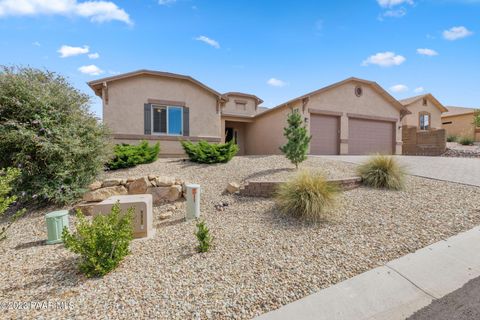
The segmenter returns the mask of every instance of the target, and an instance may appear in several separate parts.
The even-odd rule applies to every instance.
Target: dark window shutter
[[[167,110],[166,108],[162,108],[160,112],[160,131],[158,132],[167,133],[168,133],[167,122]]]
[[[147,103],[148,104],[144,104],[144,134],[147,135],[151,135],[151,105]]]
[[[189,108],[187,107],[183,107],[183,136],[188,136],[190,135],[189,126]]]

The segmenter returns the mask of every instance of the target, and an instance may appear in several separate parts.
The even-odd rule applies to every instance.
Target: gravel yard
[[[131,254],[115,271],[101,279],[86,279],[76,271],[74,255],[65,250],[62,245],[45,246],[42,242],[46,235],[43,215],[46,209],[33,212],[13,226],[8,238],[0,246],[0,302],[35,301],[65,301],[73,303],[68,310],[0,310],[4,318],[31,318],[46,317],[89,319],[93,318],[224,319],[248,319],[281,306],[415,250],[468,229],[480,223],[480,188],[415,177],[408,177],[406,190],[397,192],[360,188],[345,192],[333,212],[336,218],[330,224],[308,225],[278,214],[271,199],[247,198],[223,194],[227,182],[261,179],[280,180],[293,174],[292,166],[281,156],[236,157],[230,163],[210,166],[193,164],[176,159],[161,159],[154,163],[127,170],[105,173],[106,177],[141,176],[147,174],[167,175],[202,184],[202,211],[214,238],[214,248],[206,254],[195,253],[195,222],[183,222],[183,203],[155,208],[156,235],[153,239],[133,241]],[[320,158],[311,158],[301,166],[323,170],[330,179],[354,176],[354,165]],[[215,211],[213,206],[220,201],[225,201],[230,204],[224,212]],[[168,220],[160,221],[157,217],[169,209],[174,215]]]
[[[447,149],[443,156],[450,157],[461,157],[480,158],[480,143],[477,142],[473,145],[469,146],[465,146],[460,144],[456,142],[447,142]]]

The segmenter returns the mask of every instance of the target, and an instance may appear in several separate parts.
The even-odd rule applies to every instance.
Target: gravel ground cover
[[[447,142],[447,149],[445,153],[441,156],[450,157],[463,157],[476,158],[480,158],[480,144],[478,143],[473,144],[475,145],[469,146],[465,146],[460,144],[456,142]]]
[[[408,176],[406,190],[397,192],[377,190],[361,187],[344,193],[332,214],[335,218],[331,222],[317,225],[304,224],[276,212],[273,201],[269,199],[247,198],[222,194],[227,182],[289,171],[290,165],[278,156],[265,157],[236,157],[229,164],[210,166],[197,165],[175,159],[164,159],[126,171],[106,173],[107,177],[140,176],[149,173],[174,176],[192,182],[198,182],[203,186],[202,211],[214,238],[214,247],[209,253],[201,254],[195,253],[195,221],[183,222],[184,203],[157,207],[154,211],[157,233],[153,239],[133,241],[132,252],[117,270],[101,279],[87,279],[77,272],[75,265],[76,257],[59,245],[47,246],[42,244],[46,236],[43,214],[51,208],[34,211],[15,225],[7,240],[0,244],[0,302],[69,302],[68,309],[1,310],[0,318],[64,318],[87,319],[97,318],[218,319],[248,319],[281,306],[415,250],[468,229],[480,223],[480,188]],[[313,167],[322,169],[331,177],[352,176],[354,165],[313,157],[307,161]],[[220,201],[230,203],[225,211],[217,211],[212,207]],[[171,210],[173,217],[160,221],[159,215]]]

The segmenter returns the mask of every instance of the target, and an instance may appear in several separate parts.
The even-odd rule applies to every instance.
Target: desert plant
[[[109,142],[106,129],[89,110],[89,97],[70,85],[65,78],[55,73],[31,68],[13,67],[0,67],[0,167],[16,167],[21,169],[21,177],[13,192],[25,191],[25,200],[34,199],[58,203],[69,202],[81,194],[86,186],[95,178],[107,159]]]
[[[96,215],[91,222],[84,217],[81,211],[77,211],[78,221],[76,227],[76,233],[72,233],[66,228],[63,230],[62,237],[66,248],[75,253],[81,255],[81,260],[78,268],[88,277],[92,277],[103,276],[116,268],[125,256],[129,255],[129,245],[133,237],[132,221],[133,217],[133,208],[129,209],[126,213],[122,213],[117,202],[112,208],[110,213],[104,214]]]
[[[375,155],[362,164],[357,167],[357,171],[362,179],[362,183],[373,188],[383,188],[395,190],[403,189],[405,178],[405,169],[400,165],[396,159],[390,156],[382,155]]]
[[[291,180],[281,184],[275,194],[275,198],[277,206],[284,213],[312,222],[326,221],[330,218],[329,211],[334,203],[339,190],[338,186],[327,181],[321,173],[313,173],[306,171],[301,171]]]
[[[455,135],[448,135],[446,139],[447,142],[456,142],[458,139],[459,138]]]
[[[298,164],[302,162],[307,159],[307,153],[309,145],[311,138],[307,132],[307,128],[303,124],[302,117],[299,112],[293,112],[289,114],[287,120],[288,126],[284,128],[284,135],[287,139],[287,143],[279,148],[285,155],[295,166],[298,170]]]
[[[459,144],[468,146],[469,145],[473,145],[474,143],[474,139],[472,137],[464,136],[462,137],[460,137],[458,141]]]
[[[213,240],[210,234],[210,232],[206,224],[203,220],[196,223],[197,230],[195,234],[197,238],[198,242],[197,251],[201,253],[206,252],[208,251],[211,246]]]
[[[473,124],[476,125],[474,126],[480,128],[480,109],[476,109],[478,110],[475,110],[474,115],[474,120]]]
[[[7,168],[5,169],[0,169],[0,217],[4,215],[7,210],[13,204],[17,201],[17,195],[11,195],[12,186],[15,181],[21,174],[20,170],[15,168]],[[6,237],[6,232],[17,219],[24,214],[25,210],[24,209],[16,212],[11,215],[7,223],[0,230],[0,240],[4,240]]]
[[[107,169],[112,170],[133,167],[139,164],[151,163],[157,160],[160,149],[159,142],[152,146],[149,146],[148,141],[142,141],[139,145],[121,144],[117,144],[114,148],[114,157],[108,162],[106,164]]]
[[[235,155],[238,151],[238,147],[235,142],[232,140],[228,142],[221,144],[212,144],[205,141],[200,141],[197,143],[193,143],[189,141],[182,141],[182,146],[191,161],[194,162],[211,164],[216,163],[225,163],[231,160]]]

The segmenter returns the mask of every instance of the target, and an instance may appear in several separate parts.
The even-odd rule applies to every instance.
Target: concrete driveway
[[[480,186],[480,159],[476,158],[460,158],[440,157],[418,156],[394,156],[399,160],[401,164],[405,166],[409,174],[429,178],[476,186]],[[367,160],[369,156],[349,156],[319,156],[321,157],[353,163],[359,164]]]

